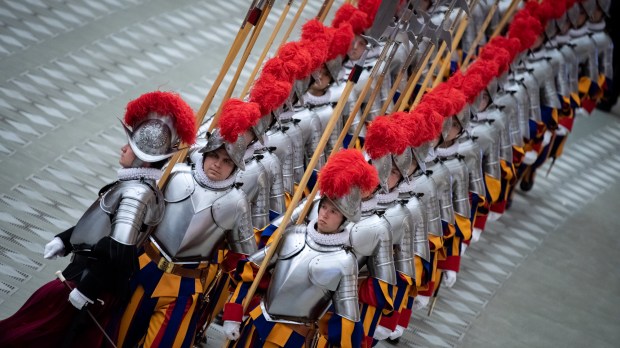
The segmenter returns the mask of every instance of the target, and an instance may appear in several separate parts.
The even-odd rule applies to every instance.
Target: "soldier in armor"
[[[49,259],[72,254],[72,261],[63,272],[66,281],[57,279],[48,283],[35,292],[22,308],[11,317],[0,322],[0,346],[7,347],[62,346],[104,345],[112,342],[106,342],[101,328],[111,324],[111,315],[128,297],[129,279],[138,268],[138,248],[146,233],[145,229],[157,225],[162,219],[164,212],[163,196],[156,183],[162,173],[160,169],[178,148],[179,143],[193,144],[195,136],[195,122],[192,110],[176,93],[158,91],[145,94],[127,104],[123,125],[128,137],[128,144],[122,147],[119,163],[118,180],[102,188],[97,199],[73,227],[59,234],[45,246],[44,258]],[[100,326],[95,326],[94,319]]]
[[[189,347],[192,343],[197,325],[193,315],[209,298],[218,299],[220,295],[207,292],[219,272],[226,274],[233,270],[237,260],[256,251],[257,247],[252,228],[250,208],[245,194],[236,183],[236,176],[243,166],[248,146],[247,131],[239,133],[233,143],[224,140],[220,129],[216,129],[201,145],[193,148],[188,162],[176,164],[164,189],[164,198],[166,202],[166,211],[160,224],[153,230],[140,258],[141,270],[134,276],[131,300],[123,315],[118,340],[118,347],[133,347],[139,343],[145,347],[162,346]],[[220,264],[218,254],[219,249],[227,250],[226,257]]]
[[[236,276],[239,281],[237,288],[224,311],[224,330],[228,338],[232,340],[229,347],[309,347],[313,346],[319,320],[329,308],[333,308],[327,333],[322,332],[322,338],[331,344],[343,347],[359,347],[361,343],[361,325],[357,290],[358,260],[348,245],[354,232],[346,227],[348,222],[359,221],[362,192],[372,191],[378,183],[376,171],[364,161],[363,157],[357,150],[344,150],[334,155],[323,169],[319,178],[319,185],[322,197],[320,201],[318,215],[306,224],[291,226],[285,230],[279,245],[269,245],[240,263]],[[265,260],[267,248],[277,247],[274,257],[267,262],[272,271],[266,294],[259,305],[252,309],[242,326],[243,309],[242,304],[256,273],[257,266]]]
[[[394,262],[396,274],[396,285],[394,289],[394,311],[389,315],[383,314],[373,336],[374,340],[382,340],[390,337],[397,328],[402,310],[407,304],[410,292],[416,278],[414,260],[415,227],[423,229],[423,223],[420,219],[414,220],[406,201],[400,200],[398,186],[402,180],[409,181],[408,173],[413,159],[412,153],[407,144],[408,137],[405,133],[406,128],[402,127],[392,117],[380,116],[369,125],[366,140],[365,147],[373,163],[378,169],[380,182],[384,182],[386,187],[381,189],[376,195],[377,209],[384,212],[382,216],[388,221],[392,235]]]

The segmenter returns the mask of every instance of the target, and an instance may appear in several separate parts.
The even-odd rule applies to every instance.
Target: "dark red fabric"
[[[0,347],[6,348],[13,347],[26,348],[59,347],[77,318],[83,319],[83,327],[74,334],[73,347],[95,347],[110,346],[102,333],[86,313],[80,316],[80,312],[68,302],[69,290],[63,283],[56,279],[39,288],[14,315],[0,322]],[[101,296],[106,306],[96,303],[87,307],[103,327],[107,326],[114,310],[119,307],[117,302],[111,296],[105,297]],[[74,283],[69,282],[73,288]]]

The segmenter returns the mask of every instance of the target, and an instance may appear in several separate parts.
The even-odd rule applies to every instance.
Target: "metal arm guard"
[[[74,228],[69,241],[75,250],[91,249],[103,238],[109,236],[114,240],[124,245],[137,245],[139,240],[138,236],[143,224],[149,226],[157,225],[161,221],[164,210],[163,196],[157,187],[154,180],[130,180],[126,181],[118,181],[113,185],[93,203],[80,219]]]
[[[252,216],[252,223],[255,228],[260,229],[269,223],[269,188],[270,190],[267,171],[263,165],[254,157],[245,163],[245,170],[241,171],[237,174],[237,181],[244,184],[240,187],[246,195],[251,208]]]
[[[322,135],[322,127],[321,122],[317,115],[313,113],[307,108],[303,108],[293,116],[296,119],[300,120],[299,125],[302,131],[304,142],[303,140],[305,155],[305,160],[304,164],[307,165],[310,161],[310,160],[318,146]],[[299,182],[303,175],[303,166],[301,169],[294,165],[295,181]],[[323,151],[320,155],[319,161],[317,163],[316,169],[320,169],[325,163],[325,155]]]
[[[585,75],[592,81],[597,81],[599,69],[598,66],[598,52],[596,43],[586,32],[582,35],[574,36],[576,32],[571,29],[571,44],[574,44],[574,48],[580,64],[586,63],[585,68],[586,68]]]
[[[599,54],[599,74],[602,74],[608,78],[613,80],[613,54],[614,44],[611,39],[607,33],[600,31],[602,32],[596,32],[592,35],[592,39],[595,41]]]
[[[484,183],[484,179],[482,167],[482,150],[479,143],[469,138],[464,138],[459,142],[458,149],[458,153],[464,157],[464,161],[468,171],[469,183],[469,191],[477,194],[483,196],[486,194],[486,188]]]
[[[517,102],[517,111],[519,127],[521,134],[521,138],[529,139],[529,129],[530,107],[529,99],[524,85],[515,81],[510,81],[506,86],[506,90],[510,92],[514,92],[513,96]]]
[[[427,168],[431,173],[430,175],[437,188],[437,195],[440,206],[440,213],[441,219],[451,224],[455,224],[455,220],[452,196],[452,179],[450,175],[450,172],[446,166],[439,161],[427,163]]]
[[[519,125],[519,117],[517,101],[510,92],[502,92],[504,93],[499,93],[493,103],[499,107],[502,108],[501,113],[503,113],[507,119],[507,126],[509,139],[509,143],[505,146],[523,146],[523,139]],[[510,149],[509,159],[512,160],[512,149]]]
[[[509,123],[507,119],[507,114],[502,110],[498,108],[494,105],[492,105],[492,109],[489,110],[488,119],[495,121],[491,124],[500,135],[499,138],[499,157],[500,159],[508,162],[512,162],[512,146],[510,136],[510,130]]]
[[[321,134],[325,129],[332,115],[334,110],[331,104],[318,107],[312,109],[312,112],[320,119],[321,123]],[[343,127],[342,118],[338,114],[336,123],[334,128],[331,133],[328,141],[325,147],[324,151],[326,158],[330,154],[336,143],[339,135]]]
[[[415,279],[415,268],[413,263],[414,255],[414,229],[414,225],[412,217],[409,210],[404,204],[405,203],[400,201],[387,208],[383,216],[390,224],[394,246],[394,256],[395,270],[410,277]]]
[[[483,172],[496,179],[501,179],[501,168],[499,160],[500,156],[500,128],[494,125],[495,121],[491,119],[490,115],[484,115],[488,119],[482,122],[478,122],[472,130],[472,137],[476,137],[476,142],[478,142],[482,151],[482,164]]]
[[[556,89],[555,80],[556,75],[551,64],[546,60],[546,51],[542,50],[536,53],[536,57],[530,59],[526,64],[529,69],[533,69],[533,76],[539,87],[540,105],[558,109],[562,108],[558,97],[558,93]]]
[[[425,225],[424,226],[425,233],[437,236],[443,236],[440,212],[440,206],[438,198],[437,188],[435,183],[429,175],[431,174],[423,173],[419,170],[410,178],[411,189],[403,189],[406,185],[406,183],[402,183],[398,190],[401,190],[401,198],[408,199],[414,194],[418,196],[421,203],[423,212]]]
[[[358,256],[358,260],[363,261],[367,257],[366,264],[371,276],[390,284],[395,285],[396,281],[392,245],[393,245],[389,222],[384,218],[374,214],[369,216],[354,224],[350,224],[346,227],[350,230],[350,243],[354,253]]]
[[[443,162],[450,172],[452,187],[452,197],[454,212],[464,217],[469,218],[471,214],[471,206],[469,200],[469,192],[468,188],[469,180],[469,176],[467,167],[462,159],[458,157],[450,159]]]
[[[282,167],[281,171],[282,175],[283,187],[285,191],[291,194],[294,192],[294,169],[295,159],[299,160],[299,156],[301,156],[301,162],[297,165],[303,169],[303,148],[295,149],[295,145],[302,145],[301,141],[297,142],[297,144],[293,143],[293,139],[289,136],[288,129],[285,125],[286,131],[277,125],[267,133],[269,141],[269,146],[275,147],[274,154],[277,156]],[[298,158],[294,157],[296,156],[295,151],[299,150]]]
[[[269,151],[266,150],[259,155],[263,156],[261,162],[266,169],[269,178],[270,186],[269,209],[277,213],[281,214],[285,212],[285,201],[283,181],[283,176],[281,163],[277,156]]]
[[[561,53],[561,48],[557,47],[546,47],[546,55],[550,58],[549,62],[552,67],[552,74],[555,78],[557,88],[557,92],[564,97],[570,97],[570,84],[568,72],[569,71],[568,66],[573,63],[568,61],[566,57]]]

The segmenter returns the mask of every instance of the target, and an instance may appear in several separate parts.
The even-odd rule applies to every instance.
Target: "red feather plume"
[[[376,159],[391,153],[394,154],[401,154],[407,147],[405,136],[400,127],[395,124],[389,116],[379,116],[368,126],[365,141],[365,150],[372,159]]]
[[[277,54],[281,58],[284,63],[285,67],[291,76],[295,79],[302,79],[309,75],[313,71],[312,66],[312,57],[310,52],[306,48],[306,47],[299,42],[290,42],[282,45]]]
[[[358,187],[362,192],[367,192],[376,188],[379,183],[378,174],[375,168],[367,162],[362,154],[359,150],[351,149],[346,149],[338,152],[331,156],[324,167],[320,170],[318,181],[319,187],[323,195],[333,198],[340,198],[350,193],[352,188]]]
[[[293,81],[295,77],[289,73],[291,72],[287,68],[284,61],[280,57],[276,56],[268,60],[263,66],[261,71],[261,75],[269,75],[273,76],[276,80]],[[291,70],[299,70],[297,67]]]
[[[336,29],[332,29],[331,41],[327,57],[327,61],[337,58],[339,56],[344,56],[348,51],[354,38],[353,29],[349,23],[344,23]]]
[[[261,74],[261,75],[251,90],[249,100],[256,103],[260,106],[261,115],[266,115],[280,106],[284,103],[290,94],[292,89],[292,84],[287,81],[279,80],[271,75]]]
[[[233,143],[237,140],[238,136],[248,130],[253,126],[256,125],[261,116],[260,104],[252,102],[245,102],[239,99],[231,98],[224,104],[218,125],[222,136],[228,143]]]
[[[371,27],[374,21],[376,15],[381,4],[381,0],[359,0],[357,7],[367,15],[367,24],[366,28]]]
[[[194,144],[196,135],[196,122],[193,110],[177,93],[160,91],[155,91],[144,94],[127,104],[124,119],[125,124],[131,127],[135,127],[141,122],[145,120],[150,113],[156,113],[163,116],[168,116],[172,118],[177,134],[182,142],[186,144]]]

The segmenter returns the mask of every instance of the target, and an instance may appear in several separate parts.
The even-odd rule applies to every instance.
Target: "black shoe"
[[[395,339],[388,338],[387,337],[386,342],[391,344],[393,345],[397,345],[399,343],[400,339],[400,337]]]
[[[520,184],[520,187],[522,191],[527,192],[531,190],[534,184],[534,173],[532,173],[526,177],[523,178]]]

